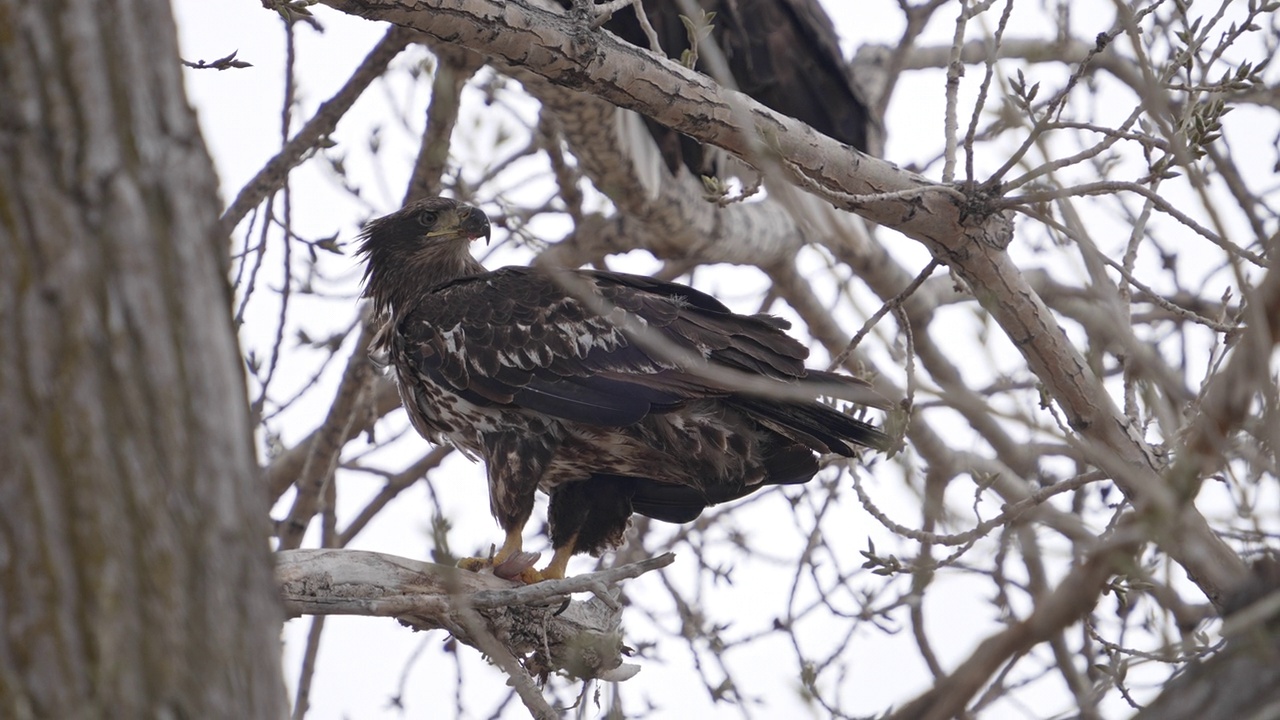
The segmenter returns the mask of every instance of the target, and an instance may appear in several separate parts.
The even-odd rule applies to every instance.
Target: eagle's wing
[[[725,35],[730,35],[730,63],[740,90],[769,107],[797,118],[820,132],[863,151],[874,152],[868,137],[870,114],[858,88],[854,84],[849,65],[844,58],[833,22],[817,0],[742,0],[720,3],[722,13],[716,21],[726,23]]]
[[[440,287],[398,322],[395,350],[415,372],[478,405],[521,407],[575,422],[613,426],[633,424],[651,412],[672,410],[693,399],[729,395],[733,388],[701,373],[692,373],[662,348],[675,349],[677,356],[786,381],[805,377],[806,348],[783,332],[788,323],[772,316],[739,316],[711,297],[687,287],[650,278],[616,273],[580,271],[566,273],[558,280],[529,268],[505,268]]]
[[[736,88],[770,108],[796,118],[824,134],[864,151],[877,152],[869,136],[872,126],[871,115],[845,61],[833,23],[818,0],[696,0],[701,9],[714,13],[711,36],[723,53]],[[645,122],[669,169],[675,174],[681,162],[696,174],[715,174],[704,147],[691,138],[646,118]],[[643,0],[643,8],[667,57],[678,59],[690,44],[678,0]],[[619,9],[604,26],[627,42],[649,49],[648,40],[632,7]],[[704,52],[697,69],[708,72]]]

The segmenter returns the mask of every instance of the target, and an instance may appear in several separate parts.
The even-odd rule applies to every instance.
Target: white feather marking
[[[465,333],[460,323],[441,334],[445,344],[446,351],[452,354],[461,353],[465,342]]]

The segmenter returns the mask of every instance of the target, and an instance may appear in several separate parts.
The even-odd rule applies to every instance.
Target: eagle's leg
[[[523,527],[528,518],[526,517],[525,521],[518,524],[507,529],[503,545],[497,552],[494,558],[494,565],[500,564],[522,552],[522,548],[523,540],[522,535]]]
[[[469,557],[460,559],[456,565],[460,568],[474,572],[490,567],[497,567],[513,559],[517,562],[524,560],[524,564],[529,565],[536,561],[537,555],[532,553],[532,558],[522,558],[518,557],[525,554],[522,551],[522,532],[524,523],[522,522],[507,529],[503,545],[490,557]]]
[[[621,544],[632,513],[631,498],[635,491],[636,481],[632,478],[607,475],[594,475],[586,480],[566,482],[551,489],[548,513],[549,532],[554,552],[551,563],[539,573],[542,579],[564,578],[570,556],[578,553],[596,554]]]
[[[519,577],[526,582],[535,582],[542,579],[531,566],[538,559],[536,554],[523,553],[523,530],[531,515],[539,480],[557,445],[551,433],[532,433],[527,436],[511,432],[484,435],[485,460],[488,471],[491,511],[505,533],[503,545],[492,558],[465,558],[459,561],[459,567],[474,571],[489,567],[495,567],[495,574],[510,579]]]
[[[526,575],[532,571],[532,566],[538,559],[537,553],[523,553],[523,530],[531,515],[534,502],[534,489],[530,489],[526,497],[512,497],[507,500],[512,501],[500,507],[496,502],[491,502],[492,509],[505,533],[503,544],[491,557],[470,557],[459,560],[458,567],[472,571],[493,567],[496,575],[509,579],[520,577],[527,582],[535,582],[541,578]],[[494,486],[491,480],[491,491]]]
[[[568,561],[575,551],[576,540],[576,536],[566,544],[555,548],[552,559],[546,568],[538,572],[543,579],[560,579],[565,577]]]

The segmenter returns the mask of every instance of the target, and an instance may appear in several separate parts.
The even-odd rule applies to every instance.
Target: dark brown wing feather
[[[869,112],[850,76],[833,23],[817,0],[696,0],[704,10],[716,13],[711,36],[723,51],[738,89],[770,108],[800,120],[825,135],[863,151],[868,151]],[[713,174],[701,145],[692,139],[646,118],[646,123],[672,173],[682,164],[696,174]],[[690,46],[677,0],[643,0],[643,8],[667,56],[678,60]],[[629,43],[648,49],[649,43],[632,7],[618,10],[604,27]],[[706,73],[705,65],[701,60],[697,69]]]
[[[682,285],[627,274],[591,271],[574,271],[573,280],[594,289],[607,305],[626,313],[605,318],[560,287],[555,280],[531,268],[507,268],[458,280],[439,288],[400,321],[398,338],[403,356],[415,370],[477,405],[523,408],[573,422],[604,426],[630,426],[652,413],[670,412],[695,399],[723,398],[772,427],[791,428],[783,435],[835,453],[852,454],[848,440],[864,445],[880,446],[883,436],[869,426],[821,405],[755,399],[735,392],[731,386],[684,371],[672,360],[646,350],[619,326],[638,319],[667,344],[717,365],[789,382],[801,381],[809,375],[803,364],[808,349],[783,332],[788,323],[766,315],[736,315],[714,298]]]

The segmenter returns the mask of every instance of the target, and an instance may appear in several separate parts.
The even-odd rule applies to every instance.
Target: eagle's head
[[[484,272],[484,268],[470,255],[469,242],[482,237],[489,240],[491,229],[488,218],[482,211],[470,205],[447,198],[433,197],[414,202],[391,214],[369,221],[362,231],[357,252],[367,258],[363,295],[373,299],[376,312],[398,311],[425,291],[457,278]]]

